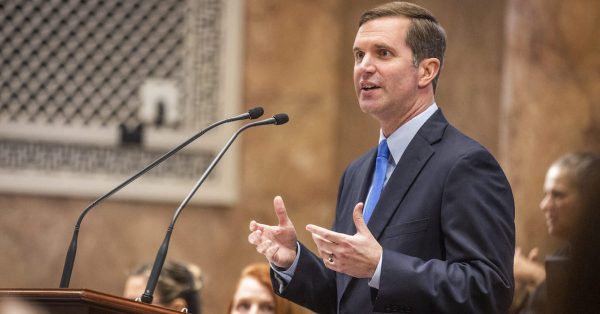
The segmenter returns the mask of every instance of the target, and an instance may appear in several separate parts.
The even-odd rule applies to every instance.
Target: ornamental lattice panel
[[[239,41],[241,9],[237,0],[2,0],[0,5],[0,189],[5,191],[90,197],[99,196],[207,125],[239,110]],[[116,195],[139,200],[178,201],[185,196],[233,131],[232,127],[224,127],[206,135]],[[236,156],[226,156],[194,200],[225,204],[236,199]]]

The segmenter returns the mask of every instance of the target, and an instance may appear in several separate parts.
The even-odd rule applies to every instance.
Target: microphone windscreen
[[[287,123],[289,120],[289,118],[287,114],[281,113],[282,114],[277,114],[272,117],[275,119],[275,125],[279,125]]]
[[[248,111],[251,120],[252,119],[256,119],[260,117],[264,114],[264,111],[262,107],[257,107],[253,108]]]

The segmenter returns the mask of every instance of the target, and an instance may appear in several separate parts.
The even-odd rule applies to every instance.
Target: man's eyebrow
[[[395,51],[395,49],[391,46],[385,44],[377,43],[379,44],[374,44],[375,49],[385,49],[393,51]],[[353,52],[362,51],[364,50],[358,47],[353,47]]]
[[[374,45],[376,49],[385,49],[394,51],[395,49],[392,47],[388,45],[379,43]]]

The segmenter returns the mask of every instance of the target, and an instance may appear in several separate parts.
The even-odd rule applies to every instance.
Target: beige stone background
[[[248,263],[263,260],[246,241],[248,222],[253,219],[269,223],[277,222],[272,213],[273,195],[282,195],[303,242],[313,245],[304,227],[308,222],[328,226],[332,219],[339,176],[349,162],[377,142],[377,124],[358,110],[352,85],[352,44],[360,11],[383,2],[360,0],[250,0],[245,3],[244,39],[243,102],[247,108],[263,105],[267,113],[286,112],[292,117],[290,123],[277,129],[261,128],[245,134],[237,144],[241,149],[241,198],[238,204],[229,208],[189,207],[181,215],[171,241],[169,258],[199,263],[206,275],[206,287],[202,293],[205,313],[225,313],[239,270]],[[505,169],[514,190],[516,205],[517,242],[527,250],[540,245],[544,254],[553,250],[558,243],[549,240],[538,207],[545,170],[551,162],[563,153],[574,150],[600,150],[600,2],[593,0],[507,0],[503,1],[457,0],[429,0],[416,2],[431,10],[446,28],[449,40],[446,60],[436,98],[447,117],[456,126],[488,147]],[[0,288],[57,288],[68,242],[79,212],[92,200],[0,194]],[[83,224],[71,287],[92,289],[120,295],[127,269],[140,262],[153,259],[177,204],[107,201],[89,214]]]

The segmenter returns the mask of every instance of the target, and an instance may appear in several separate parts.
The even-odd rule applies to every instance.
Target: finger
[[[255,222],[257,221],[252,220],[249,225],[249,230],[251,231],[262,230],[260,231],[264,230],[265,227],[267,227],[267,225],[262,224]]]
[[[331,252],[329,252],[325,250],[320,250],[318,256],[319,256],[324,260],[329,260],[329,257],[332,256],[332,257],[336,255],[335,254]]]
[[[329,255],[331,252],[332,254],[335,249],[335,244],[328,240],[324,239],[318,235],[313,233],[312,236],[313,240],[317,246],[317,248],[321,254],[319,255],[324,256]]]
[[[270,240],[266,240],[258,245],[257,244],[256,250],[261,254],[266,255],[265,253],[270,246],[271,248],[272,243]]]
[[[306,226],[306,230],[314,234],[316,234],[320,236],[320,237],[333,243],[339,243],[343,242],[346,235],[340,233],[334,232],[325,228],[320,227],[315,225],[310,224]]]
[[[257,245],[261,243],[262,242],[261,240],[262,232],[259,230],[249,233],[248,240],[251,244]]]
[[[325,264],[331,264],[335,263],[335,255],[331,253],[322,253],[320,255],[322,259]]]
[[[287,226],[290,222],[283,200],[281,196],[276,196],[273,201],[275,213],[278,219],[279,226]]]
[[[267,248],[264,255],[266,256],[269,261],[273,261],[275,255],[279,249],[279,247],[278,245],[274,245],[268,248]]]
[[[528,259],[531,260],[537,260],[539,252],[539,248],[535,247],[529,252]]]
[[[360,203],[357,203],[353,211],[353,218],[357,233],[365,234],[370,232],[364,220],[363,213],[364,204],[362,202],[358,202]]]
[[[330,269],[336,271],[337,271],[337,268],[336,259],[335,255],[331,256],[331,259],[329,254],[325,255],[324,255],[322,259],[325,266]]]

